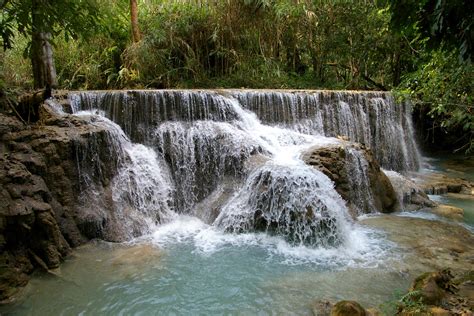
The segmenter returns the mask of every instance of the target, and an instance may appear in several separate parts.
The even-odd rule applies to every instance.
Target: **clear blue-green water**
[[[376,307],[394,300],[396,295],[406,291],[414,277],[422,271],[425,261],[418,262],[416,257],[406,258],[406,249],[388,240],[386,233],[357,223],[352,224],[346,244],[338,248],[328,249],[289,245],[283,239],[262,234],[227,234],[192,217],[181,216],[169,223],[156,228],[153,234],[125,244],[94,243],[75,250],[73,255],[63,264],[56,275],[38,273],[34,277],[17,303],[0,308],[0,315],[311,315],[311,304],[316,300],[356,300],[366,307]],[[439,202],[463,208],[465,212],[465,224],[472,229],[474,225],[474,209],[472,200],[447,195],[431,197]],[[415,213],[409,216],[427,217],[431,220],[445,220],[428,213]],[[442,162],[452,166],[448,161],[436,160],[434,166],[436,170],[444,171]],[[463,178],[470,178],[472,170],[465,169],[453,173],[463,172]]]
[[[460,178],[468,180],[474,183],[474,156],[470,155],[471,156],[456,154],[446,154],[444,155],[439,155],[435,157],[425,158],[426,161],[425,166],[428,169],[440,172],[450,177],[456,178]]]
[[[440,172],[450,177],[463,179],[474,182],[474,156],[456,155],[450,154],[428,159],[428,169]],[[464,224],[470,229],[474,231],[474,199],[469,197],[455,194],[448,194],[444,195],[433,195],[429,198],[436,202],[461,208],[464,210]]]
[[[464,223],[472,230],[474,230],[474,199],[468,199],[460,197],[454,194],[447,194],[445,195],[431,195],[430,198],[432,200],[439,203],[453,206],[461,208],[464,210]]]
[[[154,234],[130,244],[118,245],[98,243],[78,249],[73,257],[61,266],[60,277],[44,274],[37,275],[30,283],[21,301],[3,310],[6,315],[209,315],[295,315],[311,314],[311,302],[317,299],[354,299],[367,306],[376,306],[393,298],[394,294],[406,290],[411,279],[397,263],[402,257],[400,250],[392,243],[385,239],[383,232],[357,225],[353,227],[349,244],[341,248],[329,250],[290,246],[282,239],[261,234],[249,234],[235,235],[222,233],[194,218],[183,217],[158,229]]]

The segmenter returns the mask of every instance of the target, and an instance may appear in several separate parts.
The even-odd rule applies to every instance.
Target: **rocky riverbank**
[[[47,270],[58,268],[61,262],[72,248],[94,238],[114,239],[104,229],[107,223],[107,214],[101,214],[98,208],[86,208],[81,198],[84,184],[81,171],[90,170],[90,181],[101,187],[106,196],[107,187],[114,173],[114,156],[105,150],[94,152],[88,150],[94,146],[107,148],[108,134],[107,130],[84,120],[69,115],[59,116],[46,104],[40,107],[38,123],[26,125],[14,116],[0,113],[0,240],[0,301],[9,301],[21,286],[27,283],[29,274],[36,268]],[[107,165],[93,162],[108,161]]]
[[[474,310],[474,270],[453,273],[449,268],[437,271],[425,273],[417,277],[413,282],[408,292],[402,295],[400,299],[386,304],[390,311],[381,311],[377,308],[365,308],[356,301],[340,301],[336,303],[326,300],[316,300],[311,305],[313,315],[318,316],[375,316],[384,315],[388,312],[392,314],[405,316],[414,315],[430,315],[434,316],[455,315],[459,315],[463,316],[472,315]]]

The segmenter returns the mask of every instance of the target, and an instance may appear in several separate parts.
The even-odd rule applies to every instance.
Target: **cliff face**
[[[47,270],[57,268],[71,249],[93,238],[120,240],[113,233],[107,213],[99,205],[95,208],[85,204],[81,197],[84,186],[84,173],[88,174],[87,180],[96,187],[104,205],[111,196],[109,188],[110,180],[116,172],[116,161],[113,153],[102,151],[93,151],[89,148],[109,148],[105,144],[108,140],[107,130],[72,116],[57,116],[44,104],[40,111],[40,122],[31,126],[26,126],[14,117],[0,113],[0,301],[8,300],[22,286],[28,282],[28,275],[36,268]]]

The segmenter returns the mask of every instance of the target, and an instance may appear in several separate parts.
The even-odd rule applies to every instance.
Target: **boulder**
[[[446,295],[446,292],[449,288],[449,281],[451,280],[452,276],[448,270],[444,271],[423,274],[417,278],[415,280],[410,289],[410,292],[417,293],[412,295],[421,299],[424,304],[431,305],[435,305],[440,304],[443,299]]]
[[[407,294],[401,299],[399,308],[398,315],[413,315],[417,314],[440,315],[472,315],[473,307],[474,279],[472,270],[456,275],[450,269],[444,269],[434,272],[428,272],[421,275],[415,279]]]
[[[354,216],[364,213],[368,213],[378,211],[387,213],[395,211],[399,208],[398,203],[397,195],[389,179],[382,171],[373,154],[370,149],[361,144],[351,142],[341,141],[340,143],[323,147],[313,147],[304,154],[302,158],[308,164],[321,171],[335,183],[335,189],[348,204]]]
[[[366,311],[365,310],[360,304],[355,301],[341,301],[337,303],[336,303],[332,309],[330,315],[333,316],[363,316],[367,315]]]

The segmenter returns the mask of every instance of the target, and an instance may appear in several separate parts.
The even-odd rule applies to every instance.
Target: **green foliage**
[[[422,292],[414,290],[416,291],[411,291],[402,296],[399,301],[399,306],[403,309],[404,313],[412,315],[422,315],[427,313],[427,308],[425,304],[423,303],[421,293]]]
[[[416,290],[407,292],[401,290],[397,290],[392,294],[392,298],[378,306],[383,315],[426,315],[427,313],[427,306],[422,302],[421,292]]]
[[[4,51],[0,51],[0,55],[2,60],[0,64],[0,72],[6,85],[13,87],[31,88],[33,85],[31,66],[31,62],[27,59],[23,58],[23,53],[27,47],[29,42],[27,38],[23,36],[16,36],[15,39],[14,45],[11,49]]]
[[[117,0],[109,1],[101,0],[96,3],[97,15],[101,17],[100,22],[100,32],[86,38],[82,38],[72,41],[66,40],[66,36],[58,36],[55,40],[55,53],[56,65],[60,87],[68,89],[91,89],[118,88],[122,87],[120,80],[120,72],[122,68],[122,61],[121,54],[128,44],[129,30],[129,24],[127,12],[128,8],[128,0]]]
[[[142,0],[139,15],[143,39],[140,43],[130,43],[128,1],[124,0],[62,0],[54,3],[50,0],[38,0],[47,3],[41,14],[53,9],[47,23],[53,25],[47,30],[53,32],[57,62],[59,86],[67,88],[174,87],[230,87],[388,89],[398,84],[400,75],[410,64],[410,50],[402,38],[389,32],[389,14],[387,7],[374,1],[357,2],[337,1],[249,0],[216,1]],[[27,0],[16,0],[8,4],[1,14],[11,21],[20,21],[17,28],[13,22],[9,26],[24,32],[32,22]],[[66,25],[72,11],[65,7],[72,1],[71,8],[78,11],[78,18]],[[89,12],[93,6],[95,12],[87,22],[80,12]],[[65,11],[65,17],[58,16],[58,11]],[[86,42],[81,34],[88,35]]]
[[[456,53],[454,52],[448,54],[442,51],[435,51],[427,57],[427,61],[420,64],[418,70],[405,76],[403,83],[397,90],[402,94],[409,95],[410,99],[419,107],[424,108],[440,127],[449,132],[460,130],[464,130],[464,137],[463,142],[459,145],[460,149],[470,152],[474,151],[474,65],[460,62],[456,57]]]
[[[39,0],[35,1],[19,0],[3,0],[1,6],[0,30],[4,48],[11,48],[13,39],[18,32],[20,35],[29,36],[34,32],[46,32],[56,36],[61,33],[67,38],[71,38],[75,39],[82,35],[92,35],[97,28],[99,16],[97,14],[97,3],[93,0]]]
[[[400,35],[406,39],[414,53],[411,62],[414,69],[405,73],[402,84],[396,88],[397,93],[409,95],[421,113],[428,113],[432,120],[431,134],[441,136],[447,133],[458,135],[457,150],[463,150],[471,153],[474,149],[474,105],[473,101],[474,85],[474,69],[471,61],[473,53],[474,27],[474,2],[458,0],[450,1],[425,0],[421,1],[409,0],[390,0],[391,25]]]
[[[144,35],[142,42],[129,46],[124,53],[124,67],[135,74],[132,81],[123,84],[151,87],[209,86],[210,81],[226,87],[261,86],[278,88],[284,86],[299,88],[306,87],[330,87],[360,89],[387,89],[397,83],[409,50],[400,37],[392,35],[389,30],[389,13],[386,7],[380,6],[374,1],[349,3],[344,1],[318,1],[264,0],[203,1],[195,2],[170,0],[148,1],[140,13],[142,31]]]
[[[436,49],[444,46],[449,52],[453,49],[458,49],[459,55],[463,60],[470,61],[473,55],[474,29],[474,2],[471,0],[452,0],[448,1],[430,0],[390,0],[391,5],[392,25],[398,30],[405,33],[413,35],[420,35],[428,40],[429,47]]]

